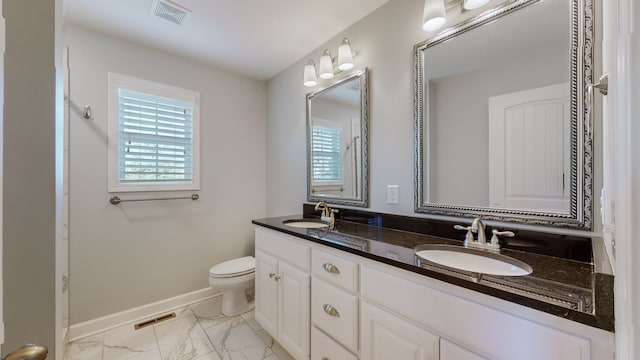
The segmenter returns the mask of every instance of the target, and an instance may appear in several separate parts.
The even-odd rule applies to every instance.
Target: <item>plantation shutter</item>
[[[153,183],[160,182],[189,183],[193,182],[193,119],[194,103],[142,93],[124,89],[118,89],[119,115],[119,179],[121,183]]]
[[[342,182],[341,159],[341,129],[317,126],[313,126],[312,131],[313,175],[313,181],[317,183]]]

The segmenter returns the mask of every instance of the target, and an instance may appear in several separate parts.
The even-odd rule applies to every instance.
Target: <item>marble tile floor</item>
[[[220,314],[221,297],[217,297],[176,310],[176,318],[137,330],[132,323],[69,343],[65,360],[229,360],[294,360],[255,320],[253,311],[234,317],[229,318]]]

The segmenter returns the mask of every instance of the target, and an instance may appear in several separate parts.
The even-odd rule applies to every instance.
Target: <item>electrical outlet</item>
[[[398,204],[399,202],[399,186],[397,185],[388,185],[387,188],[387,203],[390,204]]]

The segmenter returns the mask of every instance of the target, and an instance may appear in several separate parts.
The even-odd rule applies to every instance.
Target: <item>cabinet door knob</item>
[[[281,278],[281,276],[275,276],[275,281],[279,281]]]
[[[323,307],[324,312],[331,316],[340,318],[340,316],[339,312],[331,305],[329,304],[325,304],[321,307]]]
[[[333,264],[329,263],[325,263],[324,262],[323,267],[326,271],[330,273],[339,274],[340,272],[338,268]]]
[[[275,276],[275,273],[269,273],[269,277],[272,278]]]

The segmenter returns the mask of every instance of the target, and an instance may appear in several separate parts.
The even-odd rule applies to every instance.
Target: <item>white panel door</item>
[[[273,336],[277,336],[277,321],[278,299],[277,282],[274,280],[277,273],[277,259],[271,255],[257,249],[256,254],[255,283],[255,319],[263,328]]]
[[[570,115],[568,82],[489,98],[489,158],[490,206],[493,207],[566,213],[570,211],[569,204],[570,159],[569,154],[569,127]]]
[[[361,306],[361,358],[369,360],[434,360],[439,359],[439,337],[417,326],[395,316],[364,301]]]
[[[296,268],[284,261],[279,261],[278,266],[278,275],[277,279],[278,287],[278,338],[282,346],[295,358],[299,360],[308,359],[309,354],[310,294],[310,279],[308,274]]]

